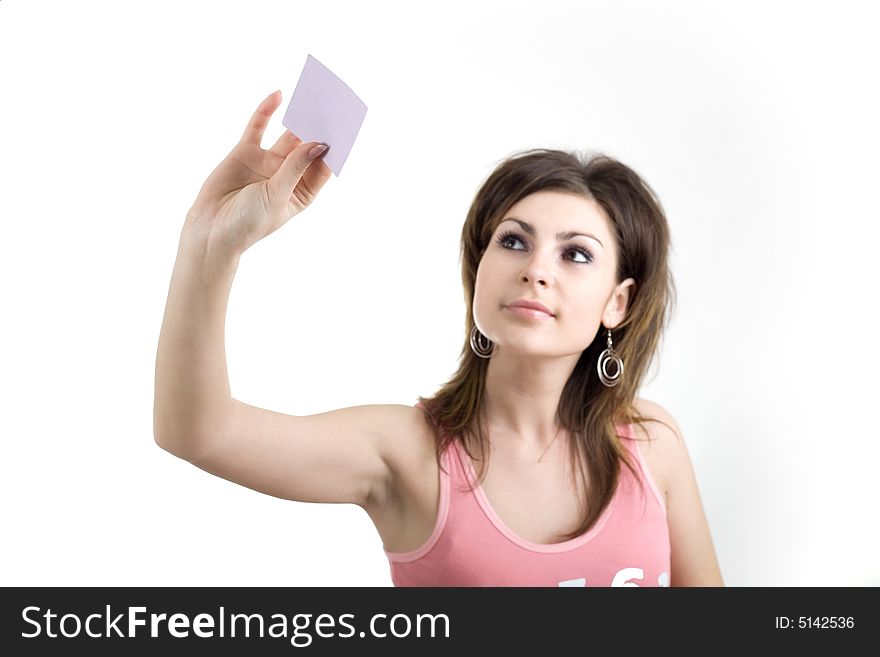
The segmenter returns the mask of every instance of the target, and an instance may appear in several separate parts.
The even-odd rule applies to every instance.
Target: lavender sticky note
[[[329,147],[323,156],[323,161],[337,177],[350,152],[364,119],[367,109],[363,101],[338,77],[312,56],[308,54],[306,62],[287,109],[282,122],[285,127],[304,142],[315,141],[326,143]]]

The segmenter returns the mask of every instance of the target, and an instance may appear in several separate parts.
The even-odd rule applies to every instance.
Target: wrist
[[[181,232],[178,253],[178,258],[193,264],[210,278],[225,274],[234,274],[240,259],[241,254],[217,243],[217,239],[212,239],[212,233],[206,223],[188,214]]]

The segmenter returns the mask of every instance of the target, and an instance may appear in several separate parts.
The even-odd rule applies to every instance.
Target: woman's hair
[[[581,500],[582,522],[572,533],[561,535],[564,541],[588,532],[609,504],[618,485],[621,461],[640,479],[614,426],[655,420],[639,414],[632,404],[651,363],[675,302],[676,290],[668,265],[669,229],[659,198],[634,170],[602,153],[586,158],[577,153],[548,149],[533,149],[517,153],[501,162],[483,183],[470,207],[461,233],[461,270],[466,306],[464,341],[456,374],[431,397],[417,397],[435,431],[437,460],[450,443],[461,436],[464,449],[471,458],[482,462],[477,481],[485,479],[487,446],[480,414],[488,361],[475,355],[470,347],[470,332],[474,326],[473,303],[478,265],[499,222],[515,203],[541,189],[577,194],[596,201],[606,215],[618,247],[618,258],[615,285],[630,277],[635,281],[622,322],[612,330],[614,349],[626,366],[618,385],[609,388],[599,380],[596,363],[601,352],[606,348],[607,329],[601,327],[580,357],[561,394],[556,421],[572,435],[567,448],[573,476],[589,474],[588,500]],[[479,446],[480,458],[475,459],[468,446],[469,436]]]

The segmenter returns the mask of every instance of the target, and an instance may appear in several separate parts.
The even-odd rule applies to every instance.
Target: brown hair
[[[435,431],[437,459],[457,436],[472,437],[479,446],[481,465],[477,480],[483,481],[486,471],[486,446],[480,412],[488,360],[477,357],[471,350],[469,338],[473,323],[473,303],[477,268],[499,222],[514,204],[538,190],[552,190],[577,194],[596,201],[606,214],[619,249],[615,284],[632,276],[636,286],[631,290],[625,318],[613,330],[614,350],[624,362],[625,372],[617,386],[607,388],[598,377],[596,365],[600,353],[606,348],[607,329],[602,326],[579,360],[563,389],[557,410],[557,422],[572,435],[567,448],[571,457],[572,475],[589,472],[588,505],[581,499],[583,513],[579,528],[561,537],[564,541],[588,532],[609,504],[618,484],[621,461],[636,475],[628,453],[615,429],[615,423],[625,424],[659,420],[638,414],[632,402],[652,362],[676,297],[676,289],[667,262],[670,240],[667,221],[661,203],[651,188],[631,168],[602,153],[586,156],[561,150],[533,149],[517,153],[501,162],[480,187],[470,207],[461,232],[461,272],[466,304],[465,335],[457,373],[431,397],[417,397]],[[462,444],[473,460],[466,440]]]

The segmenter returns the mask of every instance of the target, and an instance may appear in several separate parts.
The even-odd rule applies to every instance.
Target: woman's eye
[[[582,260],[570,258],[571,261],[580,264],[590,264],[593,260],[592,254],[587,250],[580,247],[572,247],[567,249],[566,253],[574,253],[581,256]],[[514,233],[508,232],[498,237],[498,243],[504,248],[511,250],[519,250],[506,245],[508,242],[513,241],[523,243],[522,239]]]
[[[500,236],[498,241],[502,244],[502,246],[507,242],[511,240],[517,241],[520,242],[519,238],[509,234],[508,234]],[[508,248],[510,247],[505,247]]]
[[[569,251],[580,255],[585,259],[575,261],[586,264],[592,262],[592,255],[587,251],[583,249],[579,248],[573,248]]]

